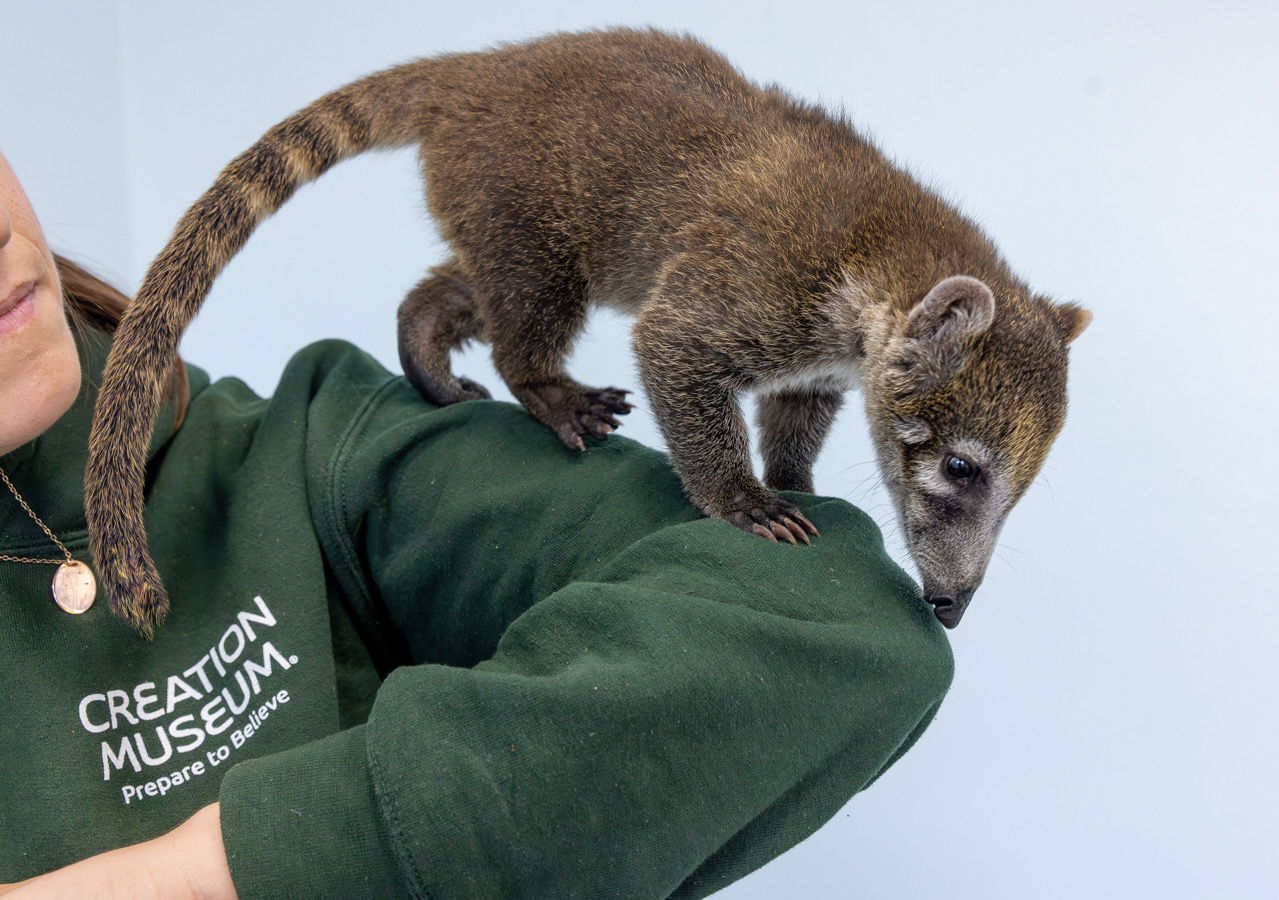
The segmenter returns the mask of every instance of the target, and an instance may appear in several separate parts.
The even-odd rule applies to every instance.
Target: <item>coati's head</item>
[[[1072,304],[1060,305],[1010,289],[998,297],[979,279],[954,275],[939,282],[904,312],[884,306],[872,311],[863,372],[867,408],[882,473],[897,506],[909,550],[920,570],[924,595],[945,627],[955,628],[984,575],[1006,516],[1037,475],[1066,415],[1067,345],[1085,328],[1092,314]]]

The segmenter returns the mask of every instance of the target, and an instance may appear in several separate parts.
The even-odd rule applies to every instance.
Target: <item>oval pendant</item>
[[[68,613],[77,615],[85,612],[93,605],[96,594],[96,579],[90,567],[85,563],[73,560],[59,566],[54,576],[52,588],[53,596],[58,607]]]

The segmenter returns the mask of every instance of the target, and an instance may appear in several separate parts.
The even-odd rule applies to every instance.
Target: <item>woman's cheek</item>
[[[0,453],[7,453],[37,437],[55,423],[70,407],[78,393],[81,379],[80,364],[73,336],[63,313],[60,298],[45,289],[40,297],[33,318],[19,331],[0,342],[0,406],[6,413],[0,420]]]

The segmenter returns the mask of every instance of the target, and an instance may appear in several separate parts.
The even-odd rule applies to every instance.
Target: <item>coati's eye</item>
[[[945,462],[945,471],[951,478],[961,481],[967,481],[976,476],[978,469],[974,464],[961,457],[950,455]]]

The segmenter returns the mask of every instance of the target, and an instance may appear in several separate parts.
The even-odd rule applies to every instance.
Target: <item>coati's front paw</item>
[[[515,392],[517,397],[533,415],[553,430],[568,449],[585,451],[584,437],[603,438],[622,424],[615,416],[627,414],[634,408],[624,398],[629,391],[615,388],[593,389],[577,385],[545,384]]]
[[[762,490],[758,492],[744,492],[734,497],[720,517],[745,531],[773,541],[785,540],[794,545],[800,540],[807,544],[811,544],[808,534],[820,537],[818,530],[800,511],[798,507],[777,495]]]
[[[611,387],[599,389],[588,389],[584,390],[585,407],[578,410],[578,415],[585,429],[597,437],[603,437],[622,425],[614,416],[627,414],[633,409],[633,405],[626,401],[625,397],[630,391]]]

